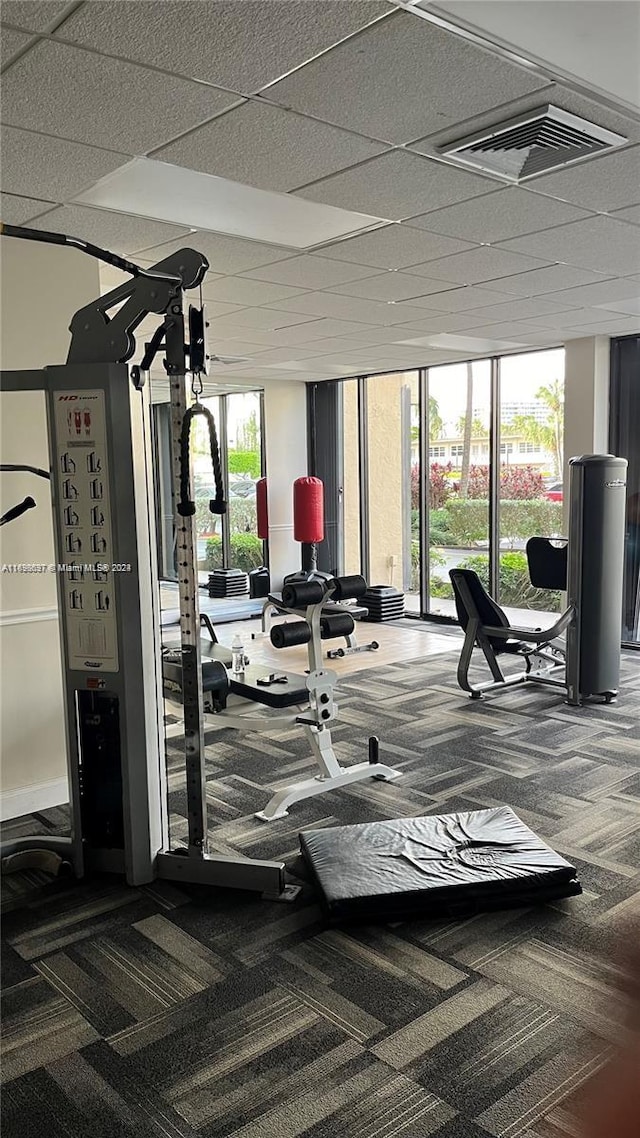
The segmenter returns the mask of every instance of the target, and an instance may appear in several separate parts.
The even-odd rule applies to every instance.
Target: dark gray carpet
[[[340,724],[334,736],[342,758],[358,762],[373,729],[381,738],[384,756],[404,773],[395,784],[361,783],[294,807],[290,817],[266,826],[253,820],[274,781],[303,777],[310,769],[303,739],[293,730],[241,739],[230,731],[210,733],[209,801],[212,848],[283,858],[301,879],[296,834],[305,827],[509,804],[549,843],[577,865],[585,893],[556,904],[455,920],[427,920],[340,930],[326,929],[310,885],[290,907],[224,891],[184,890],[162,883],[135,890],[109,879],[39,889],[37,874],[12,885],[14,905],[20,889],[36,889],[28,903],[7,913],[3,926],[4,1048],[2,1106],[5,1138],[227,1138],[487,1138],[563,1138],[576,1133],[570,1120],[573,1100],[610,1051],[623,1008],[616,957],[621,938],[640,914],[640,658],[626,654],[618,704],[569,710],[552,690],[521,688],[473,704],[455,687],[455,654],[355,674],[340,684]],[[169,756],[173,835],[184,834],[184,797],[178,749]],[[59,832],[67,822],[62,808],[11,823],[4,832]]]

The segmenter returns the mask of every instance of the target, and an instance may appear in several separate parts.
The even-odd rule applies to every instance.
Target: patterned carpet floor
[[[359,783],[294,807],[289,817],[266,826],[253,819],[274,785],[312,773],[304,739],[296,729],[242,738],[228,731],[208,733],[211,849],[283,858],[304,892],[291,906],[221,890],[183,889],[163,882],[135,890],[109,878],[43,887],[36,873],[7,884],[10,907],[4,919],[2,966],[4,1047],[3,1138],[430,1138],[563,1138],[578,1134],[573,1114],[585,1080],[608,1059],[626,1008],[620,990],[619,945],[640,915],[640,657],[625,653],[619,702],[570,710],[551,689],[521,688],[472,704],[455,684],[456,655],[448,654],[362,673],[341,681],[336,746],[345,762],[364,759],[368,734],[379,734],[385,759],[403,771],[397,783]],[[579,869],[583,895],[537,908],[512,910],[457,920],[418,919],[391,925],[328,929],[298,855],[298,831],[313,826],[482,808],[505,803]],[[172,746],[168,758],[172,836],[183,837],[185,800],[179,750]],[[68,815],[63,807],[6,825],[4,834],[64,832]]]

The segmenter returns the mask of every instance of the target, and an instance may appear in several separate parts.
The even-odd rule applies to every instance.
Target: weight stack
[[[267,597],[270,591],[270,573],[268,568],[264,566],[253,570],[249,574],[249,593],[251,599]]]
[[[404,593],[390,586],[370,586],[360,600],[359,603],[369,611],[365,619],[370,622],[380,622],[398,619],[404,615]]]
[[[208,588],[209,598],[226,598],[246,595],[249,591],[249,583],[247,574],[237,569],[217,569],[209,574]]]

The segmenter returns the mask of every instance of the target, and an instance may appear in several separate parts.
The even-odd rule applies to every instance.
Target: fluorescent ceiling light
[[[361,232],[385,219],[344,210],[306,200],[291,194],[271,192],[151,159],[138,158],[111,173],[74,199],[77,204],[93,206],[170,223],[296,248],[307,248],[341,237]]]
[[[452,351],[461,351],[482,352],[527,346],[521,342],[505,340],[469,337],[462,335],[442,334],[427,338],[428,346],[436,349],[440,348]]]

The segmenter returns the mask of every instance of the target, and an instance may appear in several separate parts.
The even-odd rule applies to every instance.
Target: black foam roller
[[[295,621],[297,622],[282,623],[273,626],[270,633],[271,644],[278,649],[308,643],[311,638],[311,629],[309,625],[306,621]]]
[[[331,583],[333,587],[332,600],[358,599],[364,595],[367,590],[367,584],[364,578],[360,575],[349,575],[336,578],[335,577]]]
[[[341,636],[350,635],[354,630],[355,625],[353,619],[349,613],[337,613],[329,616],[322,617],[320,623],[321,635],[321,639],[329,639]]]
[[[319,581],[304,581],[306,582],[290,583],[284,585],[282,591],[282,596],[283,604],[288,608],[306,608],[307,605],[317,604],[323,599],[325,591],[323,584]]]

